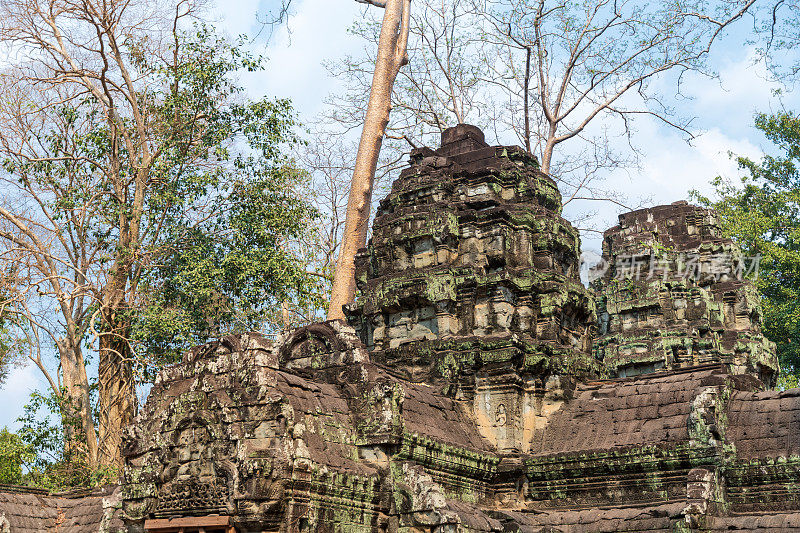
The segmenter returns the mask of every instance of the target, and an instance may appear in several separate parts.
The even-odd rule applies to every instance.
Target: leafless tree
[[[411,147],[435,143],[443,130],[456,124],[468,122],[485,127],[489,127],[486,85],[482,79],[485,66],[479,61],[479,51],[483,47],[482,16],[473,4],[473,0],[416,0],[410,23],[408,50],[409,62],[399,73],[392,92],[392,112],[386,135],[387,149],[401,152]],[[342,92],[329,96],[326,118],[344,129],[354,128],[364,119],[363,95],[370,87],[372,70],[376,59],[375,46],[368,46],[364,55],[352,56],[327,64],[329,72],[345,81]],[[354,32],[367,42],[376,43],[380,35],[381,21],[366,17],[354,23]]]
[[[706,58],[712,46],[726,28],[745,14],[755,0],[718,2],[715,10],[705,2],[653,3],[628,0],[597,0],[583,3],[539,0],[488,0],[487,16],[500,45],[519,51],[518,58],[525,68],[515,68],[513,60],[500,67],[523,88],[522,109],[536,108],[536,114],[524,113],[521,136],[526,144],[539,154],[543,172],[551,172],[554,152],[559,145],[582,135],[592,122],[600,118],[621,120],[625,134],[631,133],[627,121],[638,115],[648,115],[691,136],[688,125],[650,85],[658,76],[671,72],[678,79],[688,71],[707,73]]]
[[[558,179],[565,203],[603,200],[628,207],[623,194],[603,187],[602,180],[611,170],[635,166],[639,149],[635,137],[636,118],[649,116],[692,137],[691,117],[682,116],[671,104],[673,94],[661,94],[652,84],[657,79],[677,80],[678,86],[687,70],[713,75],[707,67],[707,54],[724,30],[752,7],[754,0],[722,0],[711,5],[698,1],[668,4],[627,0],[594,0],[583,2],[532,0],[416,0],[409,41],[411,63],[399,75],[392,95],[393,111],[387,136],[404,141],[387,145],[390,149],[403,150],[418,144],[436,145],[436,133],[457,122],[473,122],[501,142],[510,133],[540,160],[542,170]],[[358,123],[359,96],[365,90],[371,55],[349,58],[329,69],[346,78],[346,90],[333,99],[331,118],[350,125]],[[376,42],[376,22],[368,19],[355,25],[355,31],[369,42]]]
[[[286,25],[292,13],[293,0],[280,0],[264,13],[256,13],[256,18],[262,27],[254,37],[257,38],[263,35],[268,42],[271,38],[276,28],[283,26],[288,28],[291,31],[290,27]]]
[[[800,33],[797,29],[800,25],[800,3],[796,0],[775,0],[762,4],[756,18],[756,30],[758,34],[761,55],[766,61],[768,68],[775,79],[789,85],[796,83],[800,74]]]
[[[355,254],[366,242],[375,174],[392,104],[391,99],[392,89],[401,67],[408,62],[407,48],[411,11],[411,0],[357,0],[385,9],[377,50],[377,56],[371,89],[350,188],[342,242],[339,251],[328,312],[328,319],[344,319],[343,306],[353,301],[355,294]]]
[[[336,261],[343,232],[349,187],[353,172],[356,148],[341,136],[316,127],[311,136],[312,140],[303,146],[297,155],[298,164],[309,174],[311,202],[317,212],[317,218],[311,231],[307,232],[299,242],[292,244],[297,247],[296,254],[302,257],[313,275],[318,281],[318,298],[303,305],[286,301],[283,306],[281,322],[284,329],[306,325],[324,319],[334,275]]]

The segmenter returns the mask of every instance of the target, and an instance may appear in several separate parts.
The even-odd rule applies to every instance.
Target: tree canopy
[[[20,47],[24,59],[7,67],[0,75],[0,181],[6,193],[0,203],[0,261],[14,266],[8,308],[18,338],[28,340],[30,359],[44,372],[64,418],[78,418],[80,425],[65,424],[67,449],[75,442],[85,449],[88,467],[118,467],[121,432],[136,413],[136,383],[151,378],[154,369],[188,346],[233,331],[269,328],[270,313],[284,301],[312,298],[314,283],[293,245],[313,218],[313,210],[300,192],[306,177],[286,154],[296,141],[294,115],[288,100],[248,99],[235,74],[263,69],[263,61],[196,22],[194,2],[66,3],[56,12],[28,2],[3,3],[0,37],[5,45]],[[48,361],[48,349],[53,344],[59,353],[57,372]],[[97,403],[93,402],[90,375],[97,374]],[[86,364],[96,364],[96,372],[87,372]]]
[[[775,153],[765,155],[759,162],[746,157],[737,157],[737,162],[745,174],[740,185],[718,178],[713,183],[716,190],[715,199],[693,193],[702,203],[715,209],[720,217],[724,233],[734,239],[748,256],[760,257],[759,271],[755,282],[763,298],[764,330],[767,337],[776,343],[783,373],[800,374],[800,169],[800,117],[791,112],[756,115],[755,124],[774,145]]]

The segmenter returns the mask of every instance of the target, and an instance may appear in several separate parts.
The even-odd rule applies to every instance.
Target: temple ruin
[[[761,335],[759,297],[737,269],[745,263],[734,243],[721,237],[713,212],[682,203],[625,213],[604,238],[605,269],[588,289],[580,282],[578,233],[561,215],[561,198],[554,181],[539,171],[537,161],[519,147],[489,146],[478,128],[462,125],[444,132],[440,149],[417,148],[378,210],[370,242],[357,259],[358,300],[346,309],[348,320],[314,324],[270,338],[255,334],[229,336],[188,351],[181,362],[162,371],[124,442],[125,469],[120,486],[74,497],[95,514],[72,529],[54,527],[69,495],[0,492],[0,531],[244,533],[367,532],[411,533],[681,531],[800,531],[800,390],[772,391],[778,370],[774,346]],[[29,509],[46,509],[46,516],[32,523]]]
[[[612,377],[623,377],[664,369],[676,369],[712,363],[723,363],[735,374],[752,374],[769,387],[774,386],[778,371],[775,348],[761,333],[761,311],[758,294],[752,283],[744,278],[745,270],[756,269],[755,258],[745,258],[732,240],[722,237],[714,211],[690,205],[685,202],[626,213],[619,217],[620,224],[604,233],[603,250],[606,272],[594,285],[597,298],[599,319],[598,334],[594,342],[594,353]]]

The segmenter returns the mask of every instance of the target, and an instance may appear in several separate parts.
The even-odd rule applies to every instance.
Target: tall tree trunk
[[[530,138],[531,137],[530,124],[529,86],[530,82],[531,52],[531,46],[526,46],[526,61],[524,85],[524,124],[525,146],[528,153],[531,154],[532,150]]]
[[[354,259],[359,249],[365,246],[374,180],[378,160],[390,113],[392,88],[400,68],[407,63],[407,45],[410,20],[410,0],[386,0],[376,63],[365,120],[355,164],[348,201],[343,239],[336,268],[328,314],[328,319],[344,319],[343,306],[353,301],[355,294],[355,270]],[[380,6],[384,4],[376,0],[366,0],[371,4]]]
[[[291,313],[288,300],[284,300],[281,304],[281,319],[284,330],[288,330],[290,326],[291,322]]]
[[[554,146],[551,142],[547,142],[544,150],[542,156],[542,160],[540,163],[540,168],[543,173],[549,174],[550,170],[549,171],[552,158]]]
[[[554,150],[557,143],[556,141],[557,123],[551,123],[548,130],[548,136],[542,154],[542,159],[540,162],[540,170],[544,173],[549,175]]]
[[[68,419],[64,425],[65,451],[68,456],[80,452],[79,440],[85,441],[85,451],[87,463],[91,469],[97,466],[98,452],[98,442],[93,418],[88,379],[82,353],[79,346],[76,346],[74,341],[68,339],[58,345],[62,377],[62,382],[66,395],[63,399],[62,414],[62,419]]]
[[[112,296],[114,305],[109,305],[103,314],[105,330],[101,334],[99,340],[99,361],[98,370],[99,392],[99,446],[98,459],[101,466],[119,469],[122,467],[121,447],[123,430],[133,422],[136,409],[135,388],[132,369],[130,347],[127,341],[129,329],[126,319],[120,317],[122,298]]]

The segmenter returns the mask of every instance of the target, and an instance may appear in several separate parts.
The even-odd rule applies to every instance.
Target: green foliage
[[[57,86],[64,94],[22,75],[13,93],[20,95],[5,112],[14,122],[24,116],[31,123],[1,143],[3,180],[37,235],[22,235],[26,248],[6,237],[1,245],[28,250],[23,258],[14,287],[27,287],[17,295],[18,308],[37,316],[16,328],[18,339],[35,330],[28,338],[57,340],[61,359],[89,366],[98,352],[107,356],[98,370],[99,394],[88,400],[80,393],[89,385],[80,372],[59,376],[70,394],[35,395],[27,409],[20,437],[38,454],[28,470],[38,485],[69,486],[94,483],[107,473],[92,471],[86,466],[99,460],[112,465],[114,450],[98,458],[85,457],[94,447],[93,434],[104,440],[116,435],[133,411],[90,416],[91,406],[115,404],[109,396],[120,390],[134,406],[135,382],[149,382],[159,368],[188,347],[227,333],[271,328],[270,318],[283,302],[302,305],[320,300],[317,280],[309,275],[299,247],[316,215],[305,194],[307,178],[286,154],[297,142],[295,117],[288,100],[248,99],[236,78],[237,72],[262,70],[262,59],[246,53],[242,45],[218,38],[208,26],[199,25],[155,46],[146,30],[119,38],[125,57],[115,57],[136,75],[130,85],[115,79],[115,67],[89,77],[108,91],[105,97],[81,84]],[[60,405],[62,396],[90,405]],[[18,143],[26,147],[23,153],[9,149]]]
[[[7,428],[3,428],[0,432],[0,483],[7,484],[15,484],[20,485],[25,483],[25,477],[23,471],[23,465],[31,460],[33,456],[32,450],[26,445],[18,435],[11,432]]]
[[[67,409],[64,396],[60,397],[51,392],[46,395],[33,391],[20,419],[21,427],[16,436],[21,468],[26,472],[21,479],[24,483],[57,491],[78,487],[91,487],[115,479],[114,473],[101,468],[92,469],[87,463],[85,449],[85,439],[80,429],[81,423],[80,418],[66,414],[74,410]]]
[[[211,336],[218,336],[231,331],[263,329],[266,315],[283,300],[311,298],[312,280],[308,279],[302,264],[281,245],[284,239],[303,230],[302,222],[310,216],[305,205],[286,193],[280,183],[263,180],[237,184],[230,197],[230,207],[207,225],[191,227],[182,225],[171,228],[173,245],[159,255],[157,264],[148,274],[145,306],[136,317],[134,334],[150,354],[170,358],[189,345],[201,343]],[[284,173],[280,180],[292,174]]]
[[[777,384],[775,389],[783,391],[788,389],[800,387],[800,379],[798,379],[797,373],[793,374],[784,372],[782,372],[779,376]]]
[[[54,465],[63,461],[62,453],[64,448],[64,430],[60,420],[55,424],[52,418],[62,411],[59,400],[52,392],[46,395],[37,392],[33,392],[23,410],[23,414],[18,420],[22,425],[18,434],[26,446],[36,454],[26,466],[35,485],[44,486],[50,485],[48,472],[52,469]],[[64,426],[73,425],[73,421],[63,420]]]
[[[18,357],[19,340],[15,339],[10,329],[6,324],[6,320],[0,316],[0,387],[4,384],[13,365]]]
[[[779,155],[767,155],[757,162],[745,157],[738,157],[737,162],[747,173],[739,186],[717,179],[713,181],[718,199],[713,201],[693,191],[693,196],[705,205],[714,208],[719,215],[724,233],[734,239],[748,256],[761,256],[760,271],[755,282],[763,298],[764,320],[764,331],[767,337],[776,343],[783,373],[800,374],[800,174],[797,167],[800,162],[800,116],[784,112],[770,115],[758,114],[754,123],[780,151]]]
[[[240,101],[233,97],[243,91],[230,77],[236,70],[260,70],[262,61],[215,37],[204,25],[183,43],[184,56],[178,70],[164,70],[170,91],[153,96],[153,113],[162,118],[167,134],[161,161],[153,171],[154,186],[150,192],[145,213],[149,226],[162,228],[158,239],[148,245],[137,304],[131,311],[132,337],[147,364],[140,365],[147,379],[158,365],[171,360],[187,347],[230,332],[263,329],[269,313],[284,300],[306,303],[317,295],[314,279],[306,274],[305,264],[287,243],[295,242],[306,230],[315,213],[300,192],[308,179],[283,153],[286,147],[297,142],[293,132],[296,126],[288,100]],[[182,130],[200,115],[205,133],[197,141],[183,142],[195,138]]]
[[[6,172],[19,176],[27,189],[46,192],[36,195],[47,203],[60,233],[69,234],[80,243],[77,258],[90,258],[84,268],[98,295],[105,293],[116,268],[125,268],[128,273],[127,286],[114,288],[125,293],[115,312],[97,313],[95,322],[88,326],[102,299],[100,295],[78,317],[85,337],[114,328],[131,346],[139,379],[148,381],[162,364],[173,361],[179,352],[221,334],[270,328],[269,314],[284,301],[320,306],[316,279],[309,276],[295,244],[307,231],[316,214],[304,194],[307,178],[285,154],[297,143],[295,115],[288,100],[248,100],[235,78],[237,72],[263,70],[263,60],[244,51],[241,45],[217,37],[209,26],[199,25],[176,40],[174,63],[167,63],[142,51],[147,47],[128,42],[129,51],[138,68],[148,75],[140,90],[140,112],[146,117],[152,162],[140,167],[140,154],[132,154],[91,98],[72,101],[53,112],[50,129],[41,133],[44,156],[34,161],[10,158],[2,162]],[[122,216],[140,223],[138,238],[128,231],[129,223],[119,224]],[[117,175],[104,166],[119,161],[118,174],[130,187],[121,191]],[[143,194],[143,204],[138,214],[135,198]],[[135,132],[135,124],[126,119],[126,127]],[[117,323],[102,323],[110,315]]]

